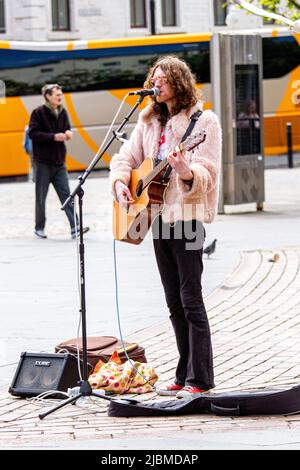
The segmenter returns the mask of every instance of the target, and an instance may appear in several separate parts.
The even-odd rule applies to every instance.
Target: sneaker
[[[76,239],[76,235],[78,238],[80,234],[80,232],[78,227],[77,232],[75,232],[75,229],[72,229],[71,232],[71,237],[72,239]],[[87,233],[90,229],[89,227],[84,227],[83,230],[83,234]]]
[[[35,230],[35,232],[34,232],[37,237],[42,239],[46,239],[47,237],[47,236],[44,231],[45,230],[41,229],[39,230]]]
[[[202,394],[206,392],[205,390],[199,389],[197,387],[193,386],[185,386],[176,394],[176,398],[196,398],[200,396]]]
[[[164,386],[166,387],[158,388],[157,387],[156,392],[158,395],[165,396],[175,396],[179,391],[183,389],[183,387],[174,383],[171,383],[171,384]]]

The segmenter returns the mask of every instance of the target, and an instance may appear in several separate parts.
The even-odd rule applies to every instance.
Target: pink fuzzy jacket
[[[190,220],[194,218],[206,223],[211,223],[215,216],[217,208],[218,192],[218,186],[221,158],[221,129],[217,117],[212,111],[206,110],[197,121],[192,133],[206,129],[206,140],[195,149],[184,153],[184,157],[187,161],[194,175],[193,183],[191,187],[185,184],[173,170],[171,174],[169,185],[166,192],[165,205],[162,216],[164,222],[174,223],[179,220]],[[147,156],[157,157],[161,133],[161,125],[151,107],[147,106],[140,114],[137,125],[131,135],[130,140],[121,147],[120,152],[113,157],[110,167],[110,181],[112,192],[116,198],[114,189],[115,181],[120,180],[128,186],[130,179],[131,169],[138,167]],[[166,127],[166,144],[169,151],[175,148],[180,142],[190,122],[190,118],[202,105],[199,103],[187,112],[183,110],[168,121]]]

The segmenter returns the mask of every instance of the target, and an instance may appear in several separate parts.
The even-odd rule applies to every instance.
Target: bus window
[[[295,38],[292,36],[284,37],[263,38],[263,78],[266,79],[279,78],[286,75],[300,65],[300,48]]]
[[[0,67],[0,79],[5,82],[8,96],[23,96],[40,94],[41,87],[46,83],[59,83],[66,92],[86,91],[131,88],[140,88],[146,77],[149,68],[160,55],[175,54],[186,61],[191,67],[199,82],[204,83],[210,82],[209,49],[209,42],[184,44],[169,44],[154,46],[121,47],[114,49],[90,49],[74,51],[59,51],[53,52],[1,50],[2,63],[8,65]]]

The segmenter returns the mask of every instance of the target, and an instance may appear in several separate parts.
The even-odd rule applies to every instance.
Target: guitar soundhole
[[[137,184],[136,191],[136,196],[139,197],[141,196],[143,189],[143,181],[141,180],[139,180]]]

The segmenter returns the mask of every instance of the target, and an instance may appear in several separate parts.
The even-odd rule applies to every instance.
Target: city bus
[[[213,108],[212,97],[210,65],[210,51],[211,33],[203,34],[178,34],[104,40],[51,42],[46,43],[32,42],[0,41],[0,83],[1,87],[0,102],[0,177],[26,175],[29,171],[29,159],[23,148],[24,127],[28,124],[31,111],[42,103],[41,88],[46,83],[58,83],[63,87],[65,106],[70,116],[74,138],[68,145],[67,166],[69,171],[80,171],[86,168],[99,148],[121,102],[128,92],[142,87],[149,68],[158,57],[167,54],[174,54],[188,63],[196,76],[207,109]],[[281,28],[273,29],[259,30],[263,37],[263,57],[264,135],[265,155],[277,155],[286,151],[286,123],[291,122],[293,126],[294,142],[294,150],[300,150],[300,37]],[[97,168],[107,168],[111,157],[121,145],[115,141],[98,164]],[[116,123],[120,123],[136,102],[137,97],[131,95],[125,102]],[[124,129],[129,135],[137,116],[137,112]],[[147,99],[139,106],[145,106]]]

